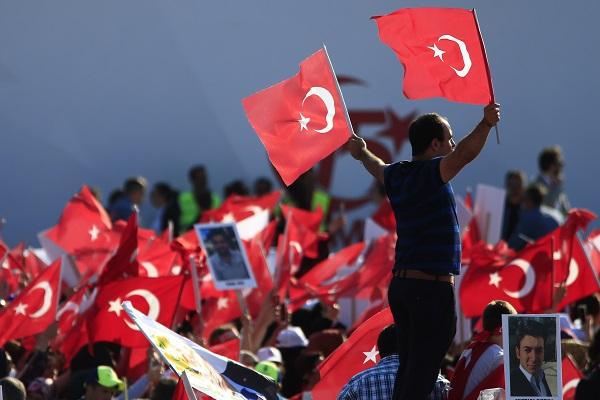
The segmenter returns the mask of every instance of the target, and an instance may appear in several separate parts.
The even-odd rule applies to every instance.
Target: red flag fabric
[[[265,210],[272,212],[275,208],[281,197],[281,192],[275,191],[259,197],[234,195],[228,197],[219,208],[203,211],[202,215],[201,222],[220,222],[241,221],[258,213]]]
[[[564,283],[566,288],[565,296],[557,306],[557,310],[561,310],[568,305],[588,296],[600,291],[600,286],[597,278],[594,272],[589,258],[579,238],[575,237],[573,243],[573,247],[571,253],[571,260],[566,278],[560,281],[555,278],[555,286]]]
[[[369,319],[361,326],[340,346],[323,361],[318,367],[321,378],[311,391],[314,400],[326,400],[335,399],[343,387],[352,376],[376,364],[379,360],[377,346],[378,337],[385,327],[393,323],[393,318],[389,308],[386,308]]]
[[[82,287],[65,302],[59,307],[57,314],[58,327],[57,338],[69,331],[75,325],[77,318],[84,310],[80,310],[81,307],[87,293],[87,287]]]
[[[44,331],[51,323],[55,321],[60,293],[61,263],[58,259],[40,275],[35,279],[5,308],[0,311],[0,346],[10,339],[15,339],[37,334]]]
[[[381,201],[378,209],[376,211],[371,217],[376,223],[389,232],[394,232],[396,229],[396,222],[394,213],[389,200],[386,198]]]
[[[138,227],[137,212],[132,212],[121,238],[117,251],[106,264],[99,278],[99,284],[105,284],[114,280],[126,277],[133,277],[138,276],[140,267],[137,259],[138,247]]]
[[[220,326],[230,322],[242,315],[242,311],[238,302],[236,293],[232,290],[228,290],[226,291],[222,291],[220,297],[212,297],[206,300],[202,307],[202,316],[204,323],[204,328],[202,332],[203,338],[210,344],[209,339],[214,330]]]
[[[84,185],[79,192],[71,198],[64,209],[57,225],[47,231],[46,236],[68,253],[73,254],[77,251],[82,249],[104,247],[114,247],[115,243],[111,233],[112,225],[110,218],[102,206],[96,199],[87,186]]]
[[[384,16],[373,17],[377,24],[381,41],[392,48],[404,67],[404,81],[403,90],[406,97],[410,99],[421,99],[435,97],[443,97],[452,101],[484,105],[493,102],[493,95],[487,62],[474,11],[455,8],[404,8]]]
[[[571,356],[567,354],[563,357],[562,362],[562,395],[563,400],[574,400],[576,388],[583,375],[576,365]]]
[[[473,259],[461,282],[459,292],[461,306],[466,317],[476,317],[481,315],[486,305],[493,300],[504,300],[510,302],[518,312],[542,312],[552,307],[553,286],[552,275],[553,264],[552,259],[551,247],[546,240],[529,246],[517,254],[513,260],[503,264],[497,261],[480,265],[474,264]]]
[[[337,274],[339,270],[345,267],[349,267],[354,263],[365,248],[365,242],[358,242],[342,249],[341,249],[316,265],[300,278],[300,283],[308,284],[316,287],[322,283],[332,278]]]
[[[215,353],[223,356],[228,358],[232,360],[239,360],[240,356],[240,348],[241,342],[239,338],[234,338],[225,342],[208,347],[209,350]]]
[[[300,72],[288,79],[243,99],[242,102],[249,121],[265,147],[271,162],[286,185],[290,185],[302,174],[347,142],[353,131],[348,122],[346,109],[333,71],[325,49],[321,49],[300,63]]]
[[[554,250],[560,252],[560,260],[557,264],[557,281],[564,281],[567,277],[572,256],[571,252],[574,246],[574,242],[576,238],[577,231],[581,229],[585,230],[590,222],[594,220],[597,216],[589,210],[583,209],[571,209],[564,224],[552,233],[558,234],[558,242],[554,245],[558,248]]]
[[[170,325],[176,310],[184,278],[182,275],[174,277],[148,278],[127,278],[101,286],[95,300],[93,312],[88,321],[88,332],[91,342],[102,341],[114,342],[126,347],[146,347],[149,343],[134,323],[129,320],[120,304],[127,299],[139,310],[146,313],[149,317],[166,326]]]

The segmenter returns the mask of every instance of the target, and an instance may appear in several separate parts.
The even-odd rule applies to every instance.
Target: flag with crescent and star
[[[466,317],[476,317],[481,315],[486,305],[493,300],[505,300],[512,304],[518,312],[525,313],[542,312],[551,308],[553,300],[553,270],[552,247],[549,241],[541,241],[528,246],[517,254],[514,258],[507,262],[502,262],[500,256],[495,260],[492,253],[487,257],[472,257],[471,262],[461,281],[459,292],[461,308]],[[490,254],[494,251],[490,249]]]
[[[321,379],[312,390],[312,398],[316,400],[325,400],[334,399],[352,376],[368,368],[375,366],[380,359],[377,343],[378,336],[387,326],[394,323],[389,307],[387,307],[371,317],[353,332],[351,336],[321,363],[318,368]]]
[[[475,104],[486,105],[493,101],[493,90],[483,40],[480,34],[474,10],[454,8],[404,8],[387,15],[372,17],[377,24],[381,41],[392,48],[404,67],[403,92],[408,99],[420,99],[436,97],[443,97],[452,101]]]
[[[562,398],[565,400],[572,400],[575,398],[575,394],[576,388],[579,382],[583,377],[583,375],[570,355],[568,354],[563,356],[562,363]]]
[[[171,324],[179,302],[179,298],[184,280],[183,276],[172,276],[156,278],[144,278],[140,277],[123,279],[100,286],[91,314],[88,319],[88,333],[90,337],[90,342],[105,341],[118,343],[125,347],[144,347],[148,345],[145,339],[135,324],[129,320],[121,305],[125,301],[130,301],[140,310],[146,313],[147,317],[167,325]]]
[[[21,292],[8,306],[0,311],[0,346],[9,340],[37,334],[44,331],[56,318],[59,297],[61,274],[61,261],[57,260],[25,288]]]
[[[300,62],[300,71],[292,77],[243,99],[242,103],[248,119],[266,149],[269,159],[285,183],[288,187],[302,174],[347,142],[353,132],[339,86],[325,47]]]

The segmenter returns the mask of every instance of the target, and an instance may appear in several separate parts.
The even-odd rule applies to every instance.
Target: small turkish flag
[[[242,102],[249,121],[265,147],[270,160],[286,185],[290,185],[302,174],[347,142],[352,133],[346,108],[326,51],[324,47],[300,63],[300,72],[288,79],[243,99]]]
[[[131,278],[119,280],[100,287],[91,315],[88,321],[88,331],[91,342],[106,341],[118,343],[125,347],[147,347],[147,341],[134,323],[129,320],[121,305],[124,300],[131,301],[137,309],[146,312],[149,317],[165,325],[170,325],[176,310],[184,278],[182,275],[173,277],[149,278]]]
[[[512,304],[518,312],[534,313],[544,311],[552,307],[553,286],[552,275],[553,265],[551,247],[548,241],[543,241],[529,246],[517,254],[514,259],[506,263],[501,263],[491,257],[489,263],[479,265],[475,263],[478,258],[473,257],[470,265],[461,281],[459,292],[461,306],[466,317],[473,317],[480,316],[488,303],[493,300],[505,300]]]
[[[138,276],[140,267],[137,259],[138,247],[138,226],[137,213],[133,212],[130,216],[124,231],[121,237],[119,246],[116,253],[109,259],[101,273],[99,280],[99,284],[103,284],[126,277],[133,277]]]
[[[385,308],[370,318],[354,331],[350,337],[321,363],[318,368],[321,378],[311,391],[314,400],[326,400],[335,399],[345,384],[356,374],[375,365],[379,361],[377,346],[377,340],[383,329],[394,322],[389,308]]]
[[[72,254],[79,250],[84,249],[104,247],[114,247],[115,243],[114,236],[111,232],[112,228],[112,224],[110,218],[103,207],[96,199],[91,192],[88,187],[84,185],[79,192],[71,198],[65,207],[57,225],[47,231],[45,235],[68,253]]]
[[[567,354],[563,357],[562,362],[562,398],[565,400],[571,400],[575,399],[575,394],[576,388],[583,375],[576,365],[571,356]]]
[[[61,270],[61,261],[57,260],[26,287],[10,305],[0,311],[0,346],[9,340],[37,334],[44,331],[56,318],[59,297]]]
[[[493,92],[483,42],[478,27],[474,11],[455,8],[404,8],[384,16],[373,17],[377,24],[381,41],[391,47],[405,68],[403,92],[408,99],[421,99],[435,97],[443,97],[453,101],[476,104],[487,105],[493,101]]]
[[[215,353],[223,356],[233,360],[239,360],[240,356],[240,348],[241,342],[239,338],[234,338],[225,342],[217,344],[213,346],[208,347],[209,350]]]

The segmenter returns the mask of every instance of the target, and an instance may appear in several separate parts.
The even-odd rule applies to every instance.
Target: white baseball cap
[[[278,363],[282,364],[282,359],[281,352],[275,347],[261,347],[256,354],[259,360],[262,361],[269,361]]]
[[[308,345],[308,341],[301,328],[296,326],[289,326],[280,332],[277,337],[277,341],[276,346],[280,348],[302,347],[306,347]]]

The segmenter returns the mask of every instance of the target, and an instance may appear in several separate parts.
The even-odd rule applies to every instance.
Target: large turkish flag
[[[247,117],[266,149],[270,160],[280,175],[286,185],[290,185],[303,173],[348,141],[353,131],[348,122],[347,113],[338,85],[325,49],[321,49],[300,63],[300,71],[292,77],[261,91],[242,100]]]
[[[477,24],[474,11],[455,8],[407,8],[398,10],[387,15],[374,17],[378,27],[380,39],[393,49],[405,69],[403,90],[406,97],[410,99],[419,99],[435,97],[443,97],[453,101],[485,105],[493,101],[493,92],[482,39]]]

